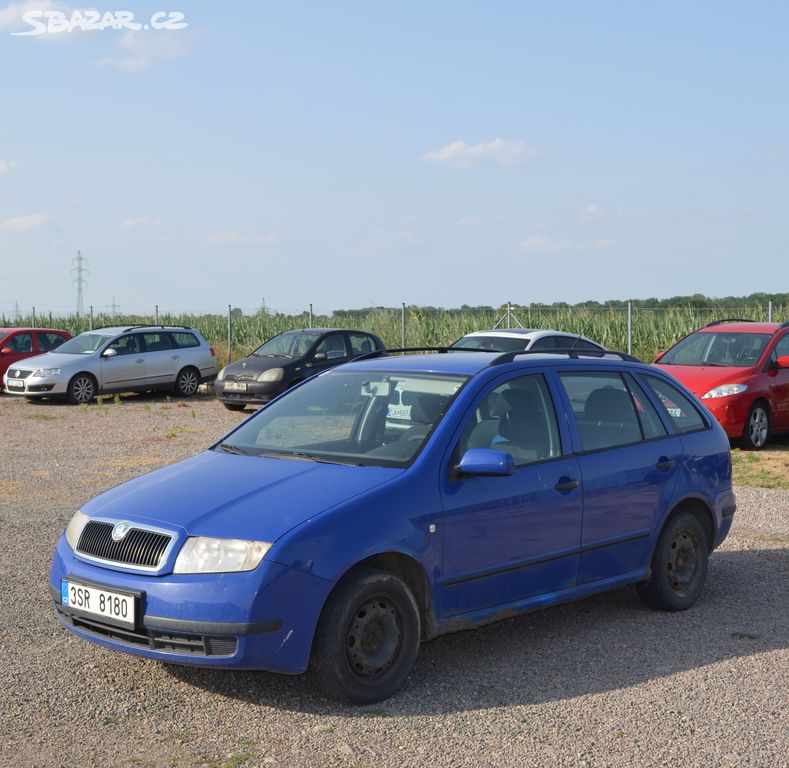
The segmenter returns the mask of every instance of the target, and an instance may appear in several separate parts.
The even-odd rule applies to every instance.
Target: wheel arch
[[[684,512],[688,512],[697,518],[702,525],[704,529],[708,545],[708,551],[711,553],[715,545],[715,525],[713,513],[710,507],[703,499],[696,497],[688,497],[677,503],[663,522],[660,531],[663,531],[673,518]]]

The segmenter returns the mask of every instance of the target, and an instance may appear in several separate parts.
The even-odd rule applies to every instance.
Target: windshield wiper
[[[364,466],[364,464],[357,462],[345,461],[316,455],[312,453],[283,450],[264,452],[258,455],[273,458],[289,458],[317,463],[352,466]]]
[[[247,451],[238,447],[226,444],[221,444],[216,447],[217,450],[221,450],[224,452],[236,455],[243,455],[247,456],[252,455]]]

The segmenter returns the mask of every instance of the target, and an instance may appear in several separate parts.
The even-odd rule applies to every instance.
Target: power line
[[[113,318],[117,316],[120,306],[116,303],[114,295],[112,301],[111,305],[104,305],[108,308],[111,309],[111,313]]]

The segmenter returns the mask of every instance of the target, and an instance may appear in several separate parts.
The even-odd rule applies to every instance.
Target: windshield
[[[297,331],[283,333],[267,341],[251,354],[258,356],[273,356],[293,358],[298,358],[304,356],[310,348],[320,337],[321,333],[308,333]]]
[[[73,354],[92,354],[113,338],[112,336],[95,334],[96,333],[83,333],[65,342],[56,349],[56,353]]]
[[[659,364],[700,366],[750,367],[756,365],[761,357],[771,337],[769,334],[764,334],[741,332],[721,332],[696,332],[683,339],[670,349],[658,360]]]
[[[486,350],[500,352],[510,352],[524,350],[529,342],[527,338],[498,337],[494,336],[469,336],[460,339],[451,345],[451,348],[456,349]]]
[[[263,409],[215,448],[227,452],[357,465],[406,466],[413,460],[467,379],[461,376],[363,371],[343,371],[335,369],[312,379]]]

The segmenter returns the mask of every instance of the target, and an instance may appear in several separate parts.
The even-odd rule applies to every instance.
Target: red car
[[[0,328],[0,390],[3,390],[2,378],[8,368],[18,361],[54,350],[64,342],[72,337],[68,331],[58,329],[26,328]]]
[[[657,358],[654,364],[663,367],[696,394],[721,424],[730,438],[739,441],[742,447],[753,450],[763,449],[771,433],[789,431],[789,322],[782,324],[720,319],[686,336]]]

